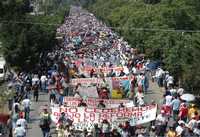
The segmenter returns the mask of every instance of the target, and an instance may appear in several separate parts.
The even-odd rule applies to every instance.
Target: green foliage
[[[7,61],[11,65],[22,69],[29,70],[34,69],[34,66],[38,63],[39,59],[39,55],[43,52],[50,50],[55,46],[55,39],[56,29],[63,21],[65,13],[66,15],[69,11],[68,5],[62,6],[59,10],[57,6],[51,10],[51,14],[41,15],[36,15],[34,16],[29,14],[30,10],[28,0],[4,0],[0,2],[0,14],[0,19],[5,21],[0,28],[1,32],[0,36],[0,40],[3,44],[3,52],[5,57]]]
[[[188,90],[197,93],[200,88],[199,84],[200,82],[200,62],[198,61],[200,57],[200,33],[188,32],[184,32],[184,30],[200,30],[200,14],[199,10],[200,6],[200,1],[196,0],[165,0],[161,1],[153,0],[139,0],[135,1],[131,0],[97,0],[91,4],[87,6],[88,10],[94,13],[97,17],[105,22],[112,27],[116,27],[115,31],[116,31],[128,41],[133,47],[137,47],[149,57],[153,59],[159,59],[164,62],[164,66],[175,78],[178,82],[176,83],[183,86]]]

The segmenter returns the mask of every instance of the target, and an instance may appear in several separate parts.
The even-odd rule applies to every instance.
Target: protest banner
[[[80,86],[77,90],[82,97],[87,97],[98,98],[99,97],[98,94],[96,86],[92,86],[88,87],[84,86]]]
[[[119,72],[125,69],[122,67],[101,67],[97,68],[91,67],[84,67],[84,71],[89,72],[92,70],[94,70],[96,72],[100,72],[101,71],[105,73],[108,73],[112,70],[116,72]]]
[[[78,84],[91,84],[89,85],[94,84],[96,84],[100,82],[98,78],[79,78],[75,79],[72,79],[70,83],[72,84],[70,85],[74,85],[74,86]]]
[[[157,105],[146,105],[148,106],[138,107],[130,107],[118,108],[100,109],[96,108],[80,107],[53,107],[51,108],[52,112],[51,117],[53,122],[57,123],[59,118],[61,114],[61,112],[65,112],[67,118],[71,119],[76,130],[84,130],[86,127],[90,132],[92,129],[94,124],[97,123],[101,123],[104,119],[108,120],[112,126],[116,128],[121,123],[123,124],[124,122],[129,121],[132,126],[135,126],[141,124],[147,123],[153,120],[155,120],[156,117]]]
[[[131,90],[131,77],[126,76],[124,77],[108,77],[103,79],[101,78],[84,78],[72,79],[71,81],[71,85],[75,85],[74,86],[78,84],[90,86],[94,86],[105,87],[109,89],[110,91],[110,95],[112,99],[118,99],[127,98],[127,96]],[[86,92],[89,93],[89,91]]]
[[[130,77],[113,77],[112,80],[112,88],[111,97],[114,99],[120,99],[124,97],[126,98],[128,93],[131,91],[131,82],[129,78]]]
[[[103,99],[91,98],[88,98],[84,99],[84,101],[87,105],[87,107],[92,108],[96,108],[98,106],[99,102],[103,101],[103,102],[106,106],[106,108],[111,108],[118,107],[120,103],[123,103],[125,107],[126,106],[130,106],[132,104],[133,107],[134,103],[133,105],[133,101],[129,100],[125,100],[111,99]],[[82,98],[66,97],[65,96],[63,104],[65,104],[65,106],[72,107],[77,107],[81,99]]]

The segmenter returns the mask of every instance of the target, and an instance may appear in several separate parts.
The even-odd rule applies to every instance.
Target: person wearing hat
[[[177,125],[175,132],[176,130],[177,136],[177,137],[181,137],[184,136],[185,128],[184,130],[185,124],[185,122],[181,120],[178,121],[178,127]]]
[[[14,133],[15,137],[25,137],[26,135],[26,129],[25,131],[24,127],[22,127],[20,123],[18,123],[16,128],[14,129]]]

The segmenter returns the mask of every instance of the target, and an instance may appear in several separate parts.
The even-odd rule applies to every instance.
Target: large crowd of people
[[[103,100],[95,107],[102,109],[107,107],[103,99],[112,99],[111,90],[108,85],[106,78],[111,77],[129,77],[131,81],[130,91],[124,94],[123,86],[116,91],[119,98],[133,101],[134,106],[142,107],[148,104],[144,97],[148,98],[149,80],[151,79],[158,84],[159,87],[164,87],[163,98],[158,110],[156,118],[152,121],[143,125],[132,125],[128,120],[118,125],[118,127],[113,128],[111,123],[105,119],[100,123],[94,124],[92,130],[85,129],[81,131],[75,131],[73,124],[73,120],[66,116],[66,112],[62,112],[56,124],[57,137],[71,137],[75,136],[88,137],[162,137],[200,137],[200,116],[196,106],[181,98],[185,91],[180,87],[175,87],[176,82],[169,72],[165,71],[159,66],[154,72],[147,65],[151,62],[145,59],[143,54],[139,54],[137,49],[132,48],[120,37],[104,24],[96,19],[94,15],[83,10],[79,7],[71,7],[70,15],[65,18],[65,22],[57,30],[57,35],[63,38],[58,40],[58,44],[52,52],[47,53],[47,57],[41,59],[40,70],[32,73],[21,72],[13,76],[11,83],[8,88],[12,89],[15,94],[13,98],[9,101],[11,113],[8,123],[12,128],[10,136],[25,137],[27,133],[27,127],[30,120],[31,103],[40,101],[39,92],[49,93],[49,102],[46,106],[42,106],[42,108],[39,125],[44,137],[50,137],[52,123],[50,106],[65,106],[64,98],[67,97],[81,98],[77,107],[87,107],[88,105],[84,100],[90,96],[84,96],[80,92],[85,86],[80,83],[71,83],[75,79],[99,78],[103,81],[99,84],[93,85],[96,89],[98,98]],[[125,107],[125,103],[120,103],[117,107],[121,108]],[[150,104],[157,104],[154,100]],[[118,67],[123,69],[114,69]]]

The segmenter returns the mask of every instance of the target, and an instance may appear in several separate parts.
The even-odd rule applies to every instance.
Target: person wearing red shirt
[[[182,103],[180,106],[179,112],[179,116],[178,114],[180,120],[182,120],[186,122],[187,121],[188,109],[185,103]]]

